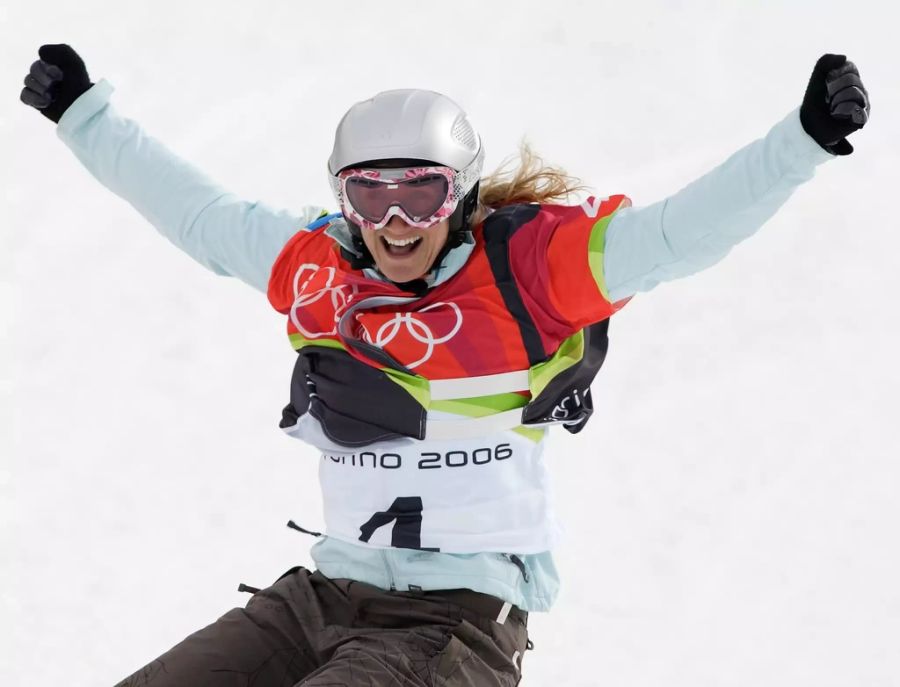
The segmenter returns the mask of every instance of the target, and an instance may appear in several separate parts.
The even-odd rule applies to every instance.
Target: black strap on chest
[[[291,402],[283,409],[280,427],[290,429],[307,412],[318,420],[325,435],[337,444],[351,448],[367,446],[371,443],[404,437],[423,439],[425,435],[426,411],[409,393],[388,378],[384,372],[357,360],[341,350],[320,346],[307,346],[299,350],[291,382]]]
[[[487,217],[483,225],[486,255],[496,283],[506,306],[517,322],[530,366],[537,364],[548,357],[543,345],[538,329],[525,306],[518,286],[512,272],[509,256],[509,242],[517,230],[535,218],[541,206],[534,204],[507,206],[496,211]]]

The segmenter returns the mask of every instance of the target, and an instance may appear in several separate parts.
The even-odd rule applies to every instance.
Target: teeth
[[[405,239],[392,239],[386,236],[383,236],[384,240],[391,245],[400,247],[412,244],[418,241],[422,237],[416,237]]]

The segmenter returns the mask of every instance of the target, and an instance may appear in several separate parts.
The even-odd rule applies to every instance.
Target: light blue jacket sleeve
[[[766,136],[745,146],[717,167],[668,198],[646,207],[623,208],[613,217],[607,229],[604,256],[604,271],[610,299],[614,302],[653,288],[660,283],[689,275],[711,266],[723,258],[736,244],[755,233],[784,203],[798,186],[813,177],[815,166],[835,157],[820,147],[802,128],[797,108],[772,128]]]
[[[75,101],[60,119],[56,133],[94,177],[114,193],[127,201],[165,237],[200,263],[218,274],[233,276],[262,291],[266,291],[271,267],[281,249],[290,237],[316,219],[325,210],[308,205],[297,214],[275,210],[261,203],[241,200],[209,179],[201,172],[175,155],[159,142],[145,133],[135,121],[119,116],[109,102],[113,87],[102,79]]]

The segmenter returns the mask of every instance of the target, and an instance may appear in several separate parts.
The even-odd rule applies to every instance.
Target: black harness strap
[[[546,360],[548,356],[543,346],[539,332],[524,303],[512,272],[509,257],[509,241],[513,234],[522,226],[533,220],[540,210],[540,206],[536,204],[524,204],[504,207],[496,211],[486,218],[483,227],[486,255],[496,283],[506,306],[515,319],[531,366]]]

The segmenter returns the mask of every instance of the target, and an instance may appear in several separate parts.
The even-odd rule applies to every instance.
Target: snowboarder
[[[525,149],[518,170],[483,177],[484,144],[464,111],[448,97],[426,90],[389,90],[352,106],[338,125],[327,169],[339,212],[311,206],[296,214],[237,199],[114,110],[108,81],[92,82],[81,58],[68,45],[44,45],[26,77],[21,99],[57,124],[57,134],[101,183],[128,201],[175,245],[218,274],[234,276],[266,293],[272,306],[285,316],[288,337],[297,354],[281,428],[318,448],[326,527],[312,548],[316,571],[297,567],[138,671],[119,685],[433,685],[517,685],[528,640],[527,613],[550,610],[560,584],[551,554],[559,535],[542,456],[545,435],[552,424],[577,433],[592,414],[590,384],[606,357],[608,319],[637,293],[711,266],[762,226],[821,163],[853,151],[846,137],[867,123],[870,103],[856,67],[842,55],[826,54],[816,62],[800,107],[722,164],[664,201],[634,209],[626,196],[589,197],[579,205],[563,205],[576,182],[558,169],[545,167]]]

